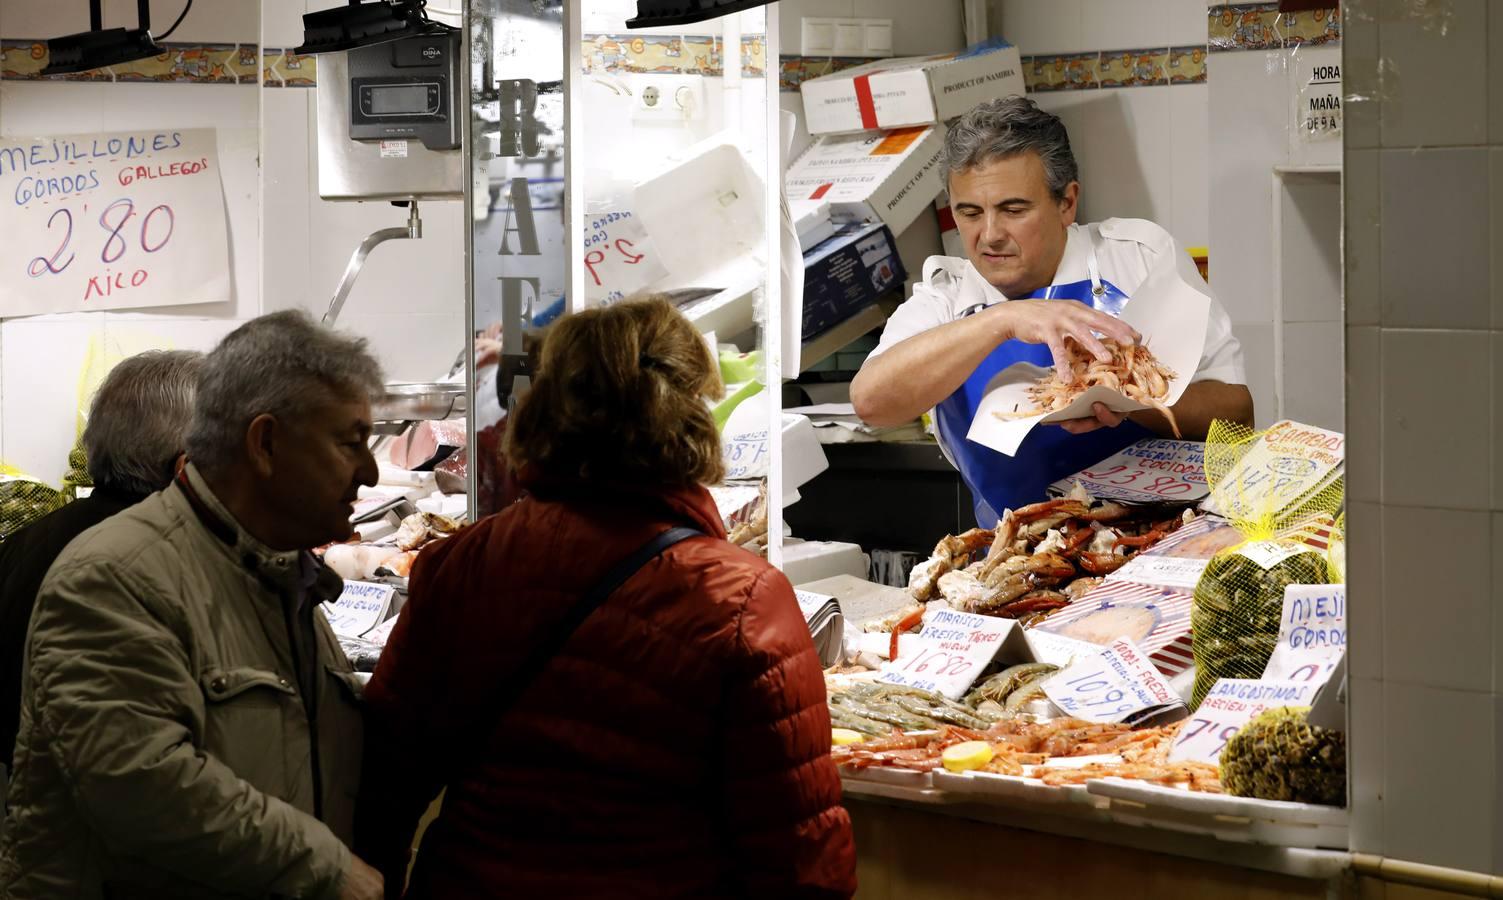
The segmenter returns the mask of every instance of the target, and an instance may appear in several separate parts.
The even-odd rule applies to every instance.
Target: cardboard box
[[[995,40],[958,53],[877,61],[804,82],[801,88],[808,129],[811,134],[834,134],[947,122],[988,99],[1026,93],[1019,49]]]
[[[790,204],[807,200],[821,200],[829,202],[832,217],[836,222],[883,222],[897,235],[909,227],[942,188],[937,168],[946,128],[939,125],[817,139],[789,168],[784,180]]]
[[[807,342],[871,305],[889,291],[903,284],[906,274],[891,232],[882,224],[862,225],[847,225],[833,236],[804,255],[805,272],[803,312],[803,340]]]

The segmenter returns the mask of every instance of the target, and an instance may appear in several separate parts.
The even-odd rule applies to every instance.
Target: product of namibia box
[[[948,122],[988,99],[1025,94],[1025,84],[1019,50],[999,40],[978,45],[963,52],[932,56],[881,60],[804,82],[800,88],[810,134],[834,134]]]
[[[946,130],[942,125],[819,138],[789,166],[784,182],[789,202],[804,200],[828,201],[832,219],[838,223],[881,221],[895,234],[901,234],[932,202],[942,187],[937,166]]]
[[[889,291],[905,284],[906,274],[890,231],[882,223],[867,225],[855,224],[845,226],[832,237],[810,249],[804,256],[805,271],[802,340],[807,341],[833,327],[878,300]]]

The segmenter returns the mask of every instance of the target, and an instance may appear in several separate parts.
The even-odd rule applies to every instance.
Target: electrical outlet
[[[643,74],[628,76],[634,89],[633,120],[664,122],[695,120],[704,116],[705,104],[705,89],[702,75]]]

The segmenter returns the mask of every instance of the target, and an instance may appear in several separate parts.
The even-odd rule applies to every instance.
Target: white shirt
[[[1201,279],[1190,257],[1165,229],[1149,221],[1138,219],[1108,219],[1098,224],[1101,240],[1096,251],[1101,277],[1131,298],[1149,274],[1151,268],[1168,253],[1175,260],[1181,277],[1211,298],[1204,351],[1192,382],[1217,381],[1229,384],[1247,383],[1241,347],[1232,330],[1229,315]],[[910,337],[962,318],[967,310],[1009,300],[989,283],[967,258],[936,256],[926,261],[922,280],[915,285],[911,298],[899,306],[888,321],[878,347],[869,355],[872,359]],[[1069,284],[1089,279],[1090,238],[1085,226],[1071,225],[1068,230],[1066,247],[1052,284]]]

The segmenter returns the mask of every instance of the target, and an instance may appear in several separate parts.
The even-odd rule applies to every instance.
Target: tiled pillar
[[[1503,297],[1495,301],[1492,281],[1503,274],[1503,247],[1491,224],[1503,193],[1503,3],[1487,0],[1349,0],[1344,4],[1345,150],[1344,210],[1351,627],[1351,767],[1355,849],[1398,859],[1481,872],[1503,872],[1499,825],[1503,799],[1498,757],[1503,695],[1494,669],[1503,617],[1494,612],[1503,582],[1503,443],[1495,439],[1503,364]]]

